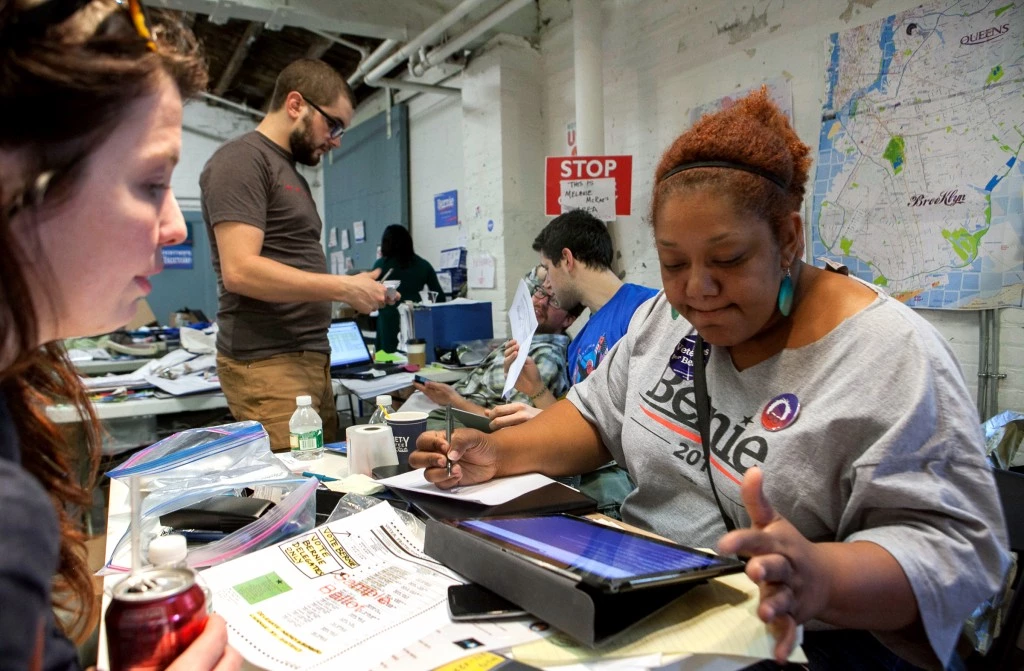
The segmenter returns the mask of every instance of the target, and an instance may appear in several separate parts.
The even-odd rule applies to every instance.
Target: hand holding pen
[[[446,455],[446,471],[449,478],[452,476],[452,470],[453,462],[448,455],[450,454],[453,428],[452,406],[449,403],[446,407],[445,419],[446,433],[446,442],[449,447],[449,451]]]
[[[342,291],[334,299],[348,304],[361,313],[368,314],[384,306],[396,302],[401,296],[396,293],[394,299],[390,298],[388,288],[382,284],[379,278],[381,270],[376,269],[372,271],[338,278],[342,283]]]

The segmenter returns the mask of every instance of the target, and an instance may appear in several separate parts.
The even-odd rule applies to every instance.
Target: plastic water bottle
[[[297,407],[289,422],[291,455],[295,458],[301,460],[313,460],[321,458],[323,454],[323,437],[322,420],[318,413],[312,408],[310,395],[303,395],[296,398]]]
[[[375,400],[376,408],[367,424],[386,424],[386,415],[396,412],[392,406],[392,399],[390,395],[378,395]]]

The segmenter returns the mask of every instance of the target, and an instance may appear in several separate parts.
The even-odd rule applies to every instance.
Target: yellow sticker
[[[495,668],[506,662],[506,658],[490,652],[481,652],[460,659],[436,668],[434,671],[487,671]]]

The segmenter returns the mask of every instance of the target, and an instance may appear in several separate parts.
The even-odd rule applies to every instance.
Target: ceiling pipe
[[[422,55],[418,63],[413,64],[410,58],[410,71],[415,77],[420,77],[430,69],[444,62],[447,58],[463,49],[469,44],[519,10],[533,2],[533,0],[510,0],[497,8],[475,25],[457,37],[434,49]]]
[[[365,75],[365,82],[371,86],[376,86],[381,78],[385,77],[387,73],[407,59],[415,55],[420,48],[426,46],[442,36],[445,31],[474,9],[488,0],[465,0],[454,8],[387,59]]]
[[[368,48],[364,46],[345,39],[321,30],[311,30],[311,32],[323,38],[346,47],[359,53],[362,61],[366,60],[370,53]]]
[[[265,115],[262,111],[257,110],[240,103],[235,102],[217,95],[206,92],[199,92],[198,97],[209,100],[222,105],[235,109],[258,119],[262,119]]]
[[[578,153],[582,156],[604,155],[604,123],[602,53],[603,26],[602,22],[601,3],[574,2],[572,7],[576,133]]]
[[[360,83],[368,72],[394,51],[399,44],[398,40],[388,39],[382,43],[367,57],[362,60],[357,67],[356,71],[348,78],[347,83],[353,88]]]
[[[379,85],[388,87],[390,89],[402,89],[416,91],[422,93],[432,93],[446,95],[461,95],[461,88],[427,84],[402,80],[386,78],[381,78],[378,82]]]

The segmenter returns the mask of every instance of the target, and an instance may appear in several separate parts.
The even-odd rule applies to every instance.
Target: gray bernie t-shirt
[[[712,346],[706,372],[711,403],[711,469],[724,509],[741,528],[750,524],[739,494],[744,472],[754,465],[763,469],[765,494],[777,511],[812,541],[873,541],[891,553],[906,572],[917,600],[932,652],[942,661],[950,658],[964,618],[999,587],[1007,562],[1005,526],[993,479],[985,460],[979,421],[958,365],[945,341],[926,321],[901,303],[883,295],[814,344],[784,351],[744,371],[736,370],[726,349]],[[689,359],[668,365],[678,343],[696,332],[682,316],[675,316],[663,293],[638,307],[627,332],[589,379],[571,389],[567,397],[599,431],[605,445],[638,485],[622,505],[623,519],[687,545],[713,547],[726,531],[709,486],[699,434]],[[928,646],[890,634],[876,634],[898,654],[921,665],[930,659]],[[766,409],[788,419],[795,408],[777,402],[783,393],[796,395],[800,406],[796,421],[772,433],[761,424]]]
[[[214,267],[218,277],[219,302],[217,347],[219,352],[239,360],[259,359],[282,353],[305,351],[330,352],[326,333],[331,319],[331,303],[327,301],[280,303],[266,302],[227,291],[224,287],[214,227],[222,222],[240,222],[254,226],[265,232],[261,256],[307,272],[326,273],[326,260],[321,241],[322,224],[307,182],[297,170],[291,155],[259,132],[252,131],[221,146],[205,165],[200,178],[203,215],[208,227]]]

